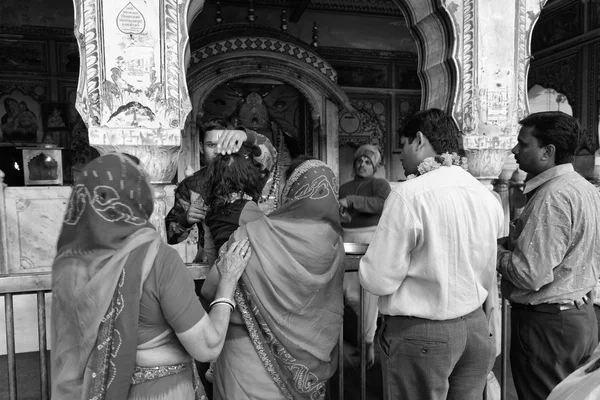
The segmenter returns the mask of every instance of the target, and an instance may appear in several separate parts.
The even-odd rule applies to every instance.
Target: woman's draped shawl
[[[234,239],[249,238],[253,253],[236,292],[236,299],[255,348],[265,368],[287,399],[323,399],[327,381],[337,369],[337,345],[342,322],[343,300],[344,249],[339,218],[338,187],[336,177],[327,165],[317,160],[303,162],[290,176],[282,194],[282,206],[269,216],[247,224],[236,231]]]
[[[160,238],[148,220],[153,210],[152,190],[145,173],[126,156],[119,154],[110,154],[95,159],[87,165],[72,191],[58,243],[58,252],[52,268],[53,298],[51,336],[52,398],[64,400],[78,399],[126,399],[135,363],[141,284],[154,262],[158,249]]]

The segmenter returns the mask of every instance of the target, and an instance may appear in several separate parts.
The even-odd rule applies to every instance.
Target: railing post
[[[509,342],[508,338],[509,333],[508,329],[509,307],[509,302],[503,298],[505,297],[501,295],[501,316],[502,320],[501,351],[501,366],[500,376],[501,400],[506,400],[507,391],[508,373],[508,364]]]
[[[365,323],[364,302],[365,298],[364,289],[361,284],[360,288],[359,303],[360,314],[359,321],[360,343],[360,371],[361,393],[361,400],[366,400],[366,347],[364,329]]]
[[[343,322],[340,331],[339,343],[338,362],[338,400],[344,400],[344,329]]]
[[[49,400],[48,379],[47,350],[46,321],[46,316],[45,295],[43,291],[38,291],[37,294],[38,338],[39,342],[40,377],[40,391],[42,400]]]
[[[359,305],[358,326],[358,330],[360,337],[359,345],[360,357],[360,382],[361,386],[360,395],[361,400],[366,400],[366,345],[364,331],[365,322],[364,307],[365,294],[364,289],[360,285],[359,294]],[[347,256],[351,255],[352,263],[347,257],[346,262],[346,273],[358,271],[358,267],[360,260],[365,254],[369,244],[361,243],[344,243],[345,251]],[[341,389],[340,399],[343,399],[343,385],[339,388]],[[343,376],[343,363],[340,367],[340,376]]]
[[[9,400],[16,400],[17,398],[16,362],[15,355],[16,354],[15,347],[14,324],[14,311],[12,294],[7,293],[4,294],[5,304],[6,337],[7,348],[8,370]]]

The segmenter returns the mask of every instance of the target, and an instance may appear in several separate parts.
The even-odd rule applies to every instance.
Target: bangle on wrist
[[[215,306],[221,304],[228,305],[230,308],[232,313],[235,308],[235,303],[231,300],[227,298],[218,298],[211,302],[209,307],[209,311]]]

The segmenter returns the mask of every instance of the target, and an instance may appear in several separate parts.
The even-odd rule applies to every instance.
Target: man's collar
[[[565,164],[561,164],[546,170],[525,183],[525,187],[524,192],[526,194],[536,189],[545,183],[555,178],[560,176],[574,171],[572,163],[567,163]]]

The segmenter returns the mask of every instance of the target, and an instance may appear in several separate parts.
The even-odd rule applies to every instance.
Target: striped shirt
[[[497,267],[502,276],[502,292],[512,302],[524,304],[559,303],[569,303],[581,298],[597,284],[600,265],[600,216],[600,194],[597,189],[574,170],[572,164],[562,164],[545,171],[526,183],[525,193],[529,199],[521,215],[513,223],[511,237],[513,251],[499,250]]]

